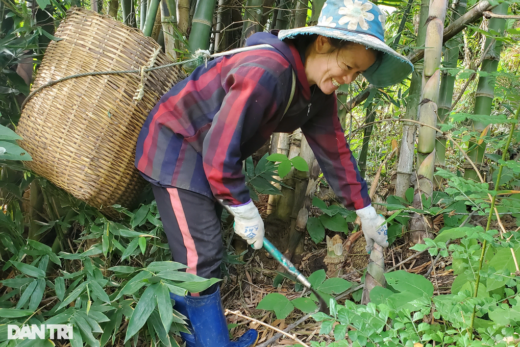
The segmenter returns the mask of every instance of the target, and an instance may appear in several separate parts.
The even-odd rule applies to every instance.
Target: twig
[[[424,253],[428,250],[428,248],[424,250],[414,254],[411,256],[400,262],[391,268],[385,271],[386,272],[390,272],[395,269],[404,264]]]
[[[292,339],[300,344],[305,347],[309,347],[309,346],[300,340],[294,335],[292,335],[268,324],[247,316],[243,315],[238,311],[233,311],[226,309],[225,311],[225,315],[232,314],[240,317],[254,322],[261,325],[266,326],[266,327],[276,331]]]
[[[36,314],[42,310],[44,308],[54,302],[57,298],[56,296],[53,300],[41,307],[32,314],[26,319],[22,325],[25,325],[30,319],[31,318]]]
[[[520,15],[504,15],[496,14],[490,11],[484,11],[483,13],[484,17],[488,18],[495,17],[493,18],[510,19],[520,19]]]

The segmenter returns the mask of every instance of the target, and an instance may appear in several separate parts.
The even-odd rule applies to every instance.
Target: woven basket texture
[[[74,78],[43,89],[31,98],[23,109],[17,132],[23,139],[18,143],[31,154],[33,161],[26,163],[27,167],[92,206],[102,210],[114,204],[133,207],[145,183],[134,166],[136,140],[147,116],[162,95],[185,76],[181,69],[176,66],[145,73],[144,95],[139,102],[133,101],[141,84],[141,74],[102,75]],[[98,71],[136,70],[142,67],[166,65],[172,62],[164,53],[156,54],[160,47],[153,39],[144,36],[137,30],[129,27],[107,16],[102,16],[89,10],[74,8],[68,12],[68,16],[60,25],[55,35],[62,40],[50,42],[32,89],[35,89],[53,80],[76,74]]]

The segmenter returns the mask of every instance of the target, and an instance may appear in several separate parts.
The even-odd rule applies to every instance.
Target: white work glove
[[[235,221],[234,224],[234,232],[248,242],[249,245],[253,244],[253,248],[257,249],[261,249],[263,245],[263,241],[265,232],[264,228],[264,224],[257,208],[251,200],[243,205],[228,206],[229,209],[234,216]]]
[[[360,217],[362,229],[367,243],[366,250],[370,255],[374,242],[383,247],[388,247],[387,226],[385,219],[382,215],[378,215],[373,207],[370,205],[360,210],[356,210],[357,215]]]

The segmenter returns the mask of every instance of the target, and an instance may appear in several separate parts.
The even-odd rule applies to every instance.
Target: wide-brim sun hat
[[[277,36],[281,40],[294,38],[300,35],[318,35],[353,42],[384,53],[381,58],[362,74],[370,83],[378,87],[385,87],[399,83],[413,71],[413,64],[405,57],[398,53],[387,45],[384,40],[384,25],[386,17],[379,7],[367,0],[327,0],[322,8],[317,25],[286,30],[281,30]]]

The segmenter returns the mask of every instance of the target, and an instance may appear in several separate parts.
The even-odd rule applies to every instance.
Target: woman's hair
[[[329,42],[339,56],[339,52],[343,49],[345,49],[355,43],[350,41],[327,37]],[[313,35],[301,35],[295,39],[297,40],[296,47],[305,47],[305,49],[315,42],[319,35],[314,33]],[[366,48],[374,52],[376,56],[376,60],[374,64],[380,65],[384,54],[384,52],[370,48]]]

